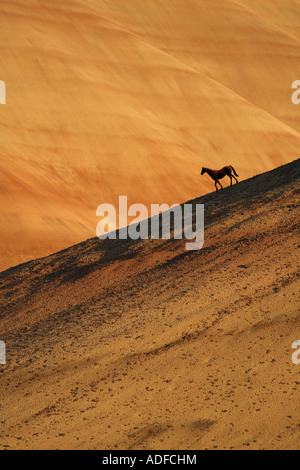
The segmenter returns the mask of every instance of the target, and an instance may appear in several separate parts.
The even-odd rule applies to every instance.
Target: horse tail
[[[230,166],[233,171],[234,175],[238,177],[239,176],[236,172],[234,168],[230,165]]]

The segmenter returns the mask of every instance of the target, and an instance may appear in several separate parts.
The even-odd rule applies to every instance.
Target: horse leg
[[[216,189],[218,192],[217,186],[217,182],[220,186],[222,191],[223,187],[218,179],[216,179],[215,182]]]
[[[217,184],[217,180],[215,180],[215,186],[217,193],[218,191]]]
[[[237,178],[233,175],[232,176],[235,180],[237,184],[238,182]]]
[[[232,185],[232,177],[233,176],[229,175],[230,179],[230,188]]]

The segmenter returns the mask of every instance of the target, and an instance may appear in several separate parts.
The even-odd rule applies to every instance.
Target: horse
[[[215,181],[215,185],[216,191],[218,191],[217,184],[218,182],[221,187],[222,190],[224,188],[223,187],[219,181],[219,179],[223,178],[226,175],[230,177],[230,186],[232,186],[232,176],[235,180],[237,184],[238,182],[236,176],[238,177],[239,176],[231,165],[227,166],[226,166],[219,170],[214,170],[204,167],[202,169],[201,174],[202,176],[205,172],[206,173]]]

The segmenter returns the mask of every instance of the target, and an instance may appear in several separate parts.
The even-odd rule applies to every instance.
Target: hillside
[[[116,204],[119,195],[127,194],[131,203],[181,203],[210,191],[210,180],[200,177],[201,167],[220,168],[227,164],[234,165],[243,180],[298,158],[300,146],[299,108],[291,103],[291,84],[296,78],[300,57],[298,1],[290,0],[288,8],[283,0],[272,2],[276,7],[262,6],[259,1],[211,0],[142,1],[68,0],[13,0],[1,0],[0,27],[1,79],[6,82],[8,103],[0,108],[1,141],[0,145],[1,201],[0,219],[1,235],[0,269],[5,269],[23,262],[49,254],[95,235],[97,206],[103,202]]]
[[[0,410],[1,416],[0,449],[230,449],[296,449],[299,445],[299,366],[292,364],[292,343],[299,338],[299,225],[300,159],[247,180],[217,193],[211,193],[192,201],[205,204],[205,245],[200,251],[185,251],[185,240],[103,241],[94,238],[45,258],[29,262],[1,273],[0,338],[7,343],[7,365],[0,368]]]

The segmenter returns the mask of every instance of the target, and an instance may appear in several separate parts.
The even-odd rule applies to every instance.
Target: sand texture
[[[192,203],[205,203],[205,245],[200,251],[185,251],[185,240],[103,241],[94,238],[48,257],[29,262],[1,273],[0,338],[7,343],[7,364],[0,369],[0,449],[285,449],[298,449],[300,440],[299,409],[299,366],[292,363],[292,342],[299,339],[299,229],[300,159],[292,163],[199,198]]]

